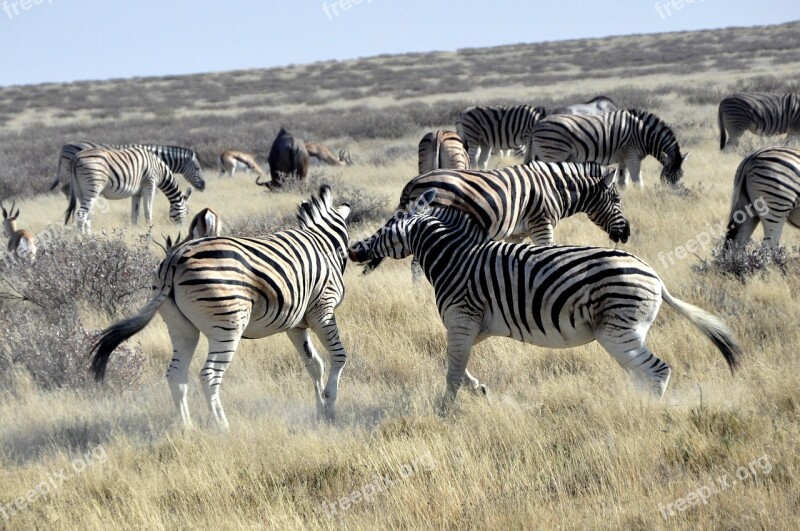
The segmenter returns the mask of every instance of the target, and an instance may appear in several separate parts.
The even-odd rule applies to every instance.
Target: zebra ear
[[[412,215],[425,212],[435,199],[436,195],[436,189],[431,188],[419,196],[419,198],[417,199],[409,210],[409,215]]]
[[[686,160],[688,157],[690,153],[690,152],[687,151],[683,156],[682,158],[682,162]]]
[[[616,169],[614,168],[609,168],[607,172],[603,174],[603,181],[606,187],[610,187],[615,183]]]
[[[349,216],[351,212],[351,207],[349,203],[345,202],[339,206],[338,210],[343,219],[346,220]]]

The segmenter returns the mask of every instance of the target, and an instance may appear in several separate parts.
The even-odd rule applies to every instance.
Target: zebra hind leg
[[[241,338],[241,331],[237,330],[227,337],[208,337],[208,356],[200,372],[200,376],[204,394],[212,417],[221,431],[228,431],[229,425],[221,403],[219,390],[225,371],[229,366]]]
[[[191,426],[191,420],[189,412],[187,396],[188,390],[188,375],[190,366],[199,338],[199,332],[195,326],[184,317],[177,308],[172,300],[168,299],[164,301],[159,311],[167,326],[173,348],[172,357],[167,370],[166,376],[174,402],[184,428]]]
[[[303,361],[310,376],[314,387],[317,409],[317,417],[319,418],[324,414],[325,404],[323,396],[323,380],[324,366],[323,361],[310,340],[308,329],[295,328],[287,331],[287,335]]]
[[[466,317],[447,320],[447,358],[448,364],[446,380],[447,384],[446,391],[440,406],[440,414],[447,414],[452,410],[456,396],[462,384],[466,380],[474,386],[479,386],[478,381],[467,372],[467,366],[472,347],[475,341],[479,329],[480,323],[476,323]]]
[[[611,326],[601,329],[596,335],[596,339],[623,368],[631,372],[640,384],[644,384],[649,390],[659,398],[663,397],[667,387],[671,373],[670,366],[654,355],[644,343],[644,337],[647,333],[631,329],[622,329],[617,326]]]
[[[335,421],[336,413],[336,402],[338,395],[338,390],[341,373],[346,363],[347,355],[344,347],[341,342],[338,327],[335,316],[331,313],[329,318],[314,326],[313,329],[325,348],[329,356],[331,366],[327,382],[323,393],[323,397],[325,402],[325,413],[327,420],[331,422]]]

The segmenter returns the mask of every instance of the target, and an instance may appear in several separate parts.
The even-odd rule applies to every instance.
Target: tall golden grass
[[[670,257],[666,254],[727,219],[734,171],[742,155],[718,152],[715,106],[686,106],[673,94],[674,107],[658,113],[670,123],[683,123],[678,139],[690,138],[685,181],[691,193],[684,197],[657,185],[658,167],[650,160],[645,166],[645,186],[624,191],[623,204],[634,231],[625,248],[654,266],[673,294],[724,317],[748,353],[740,371],[732,378],[719,352],[689,323],[668,308],[662,311],[647,339],[652,350],[674,368],[665,399],[658,401],[636,390],[626,373],[596,344],[568,350],[544,349],[496,337],[474,348],[469,369],[490,387],[487,400],[462,392],[453,416],[438,417],[434,406],[444,390],[445,338],[430,286],[412,284],[408,261],[386,263],[368,277],[351,265],[346,272],[347,295],[337,314],[350,357],[341,382],[338,423],[329,425],[315,421],[311,382],[287,339],[282,336],[242,343],[220,391],[232,427],[229,435],[214,432],[196,377],[204,358],[205,343],[202,339],[192,372],[190,405],[197,427],[181,432],[163,373],[171,351],[165,327],[159,317],[137,338],[149,358],[144,377],[137,387],[119,392],[62,390],[45,392],[23,378],[0,398],[0,502],[0,526],[11,528],[105,529],[112,528],[463,528],[733,528],[796,529],[799,506],[800,366],[797,353],[800,279],[776,271],[742,282],[729,277],[693,272],[696,256]],[[296,194],[271,194],[256,188],[247,176],[217,179],[211,174],[206,192],[191,197],[192,212],[212,205],[226,220],[290,212],[302,198]],[[414,175],[416,143],[421,133],[393,143],[407,145],[407,156],[384,167],[361,165],[335,170],[347,184],[396,199],[403,184]],[[66,202],[53,193],[21,202],[22,222],[37,231],[58,220]],[[601,230],[582,217],[558,224],[556,242],[612,245]],[[94,231],[128,225],[129,204],[122,200],[94,217]],[[155,207],[155,232],[177,232],[167,224],[167,202],[160,196]],[[349,148],[354,154],[381,150],[381,140],[367,139]],[[88,312],[85,318],[92,326],[108,326],[106,318]],[[798,245],[798,233],[787,228],[783,244]],[[351,238],[366,236],[378,226],[354,229]],[[711,246],[694,251],[708,260]]]

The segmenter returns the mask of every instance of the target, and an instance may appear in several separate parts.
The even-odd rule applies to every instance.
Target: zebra
[[[412,255],[417,258],[434,290],[438,311],[447,330],[447,391],[443,405],[450,406],[464,380],[474,392],[485,392],[485,388],[466,369],[472,345],[492,336],[511,337],[520,341],[550,348],[570,348],[597,341],[619,364],[647,382],[658,397],[664,396],[671,372],[669,365],[655,356],[645,344],[646,334],[656,317],[663,300],[696,325],[719,349],[733,373],[743,352],[724,323],[716,317],[671,295],[655,270],[635,256],[621,250],[581,246],[539,246],[489,241],[483,227],[466,214],[454,209],[432,214],[414,206],[407,217],[394,217],[374,235],[351,246],[350,260],[361,262],[387,257],[399,259]],[[435,198],[430,197],[419,203],[432,203]],[[435,195],[435,189],[425,195]]]
[[[456,123],[458,133],[468,151],[470,159],[470,168],[486,169],[492,149],[503,150],[515,149],[519,155],[524,154],[527,138],[534,125],[539,121],[544,118],[546,113],[544,107],[533,107],[529,105],[519,105],[515,106],[478,106],[470,107],[461,112]]]
[[[33,233],[26,229],[17,228],[17,220],[20,214],[18,206],[15,213],[16,200],[13,200],[10,210],[7,210],[0,200],[0,209],[2,210],[4,235],[8,237],[7,251],[12,259],[15,255],[20,258],[32,262],[35,260],[37,251],[36,239]]]
[[[241,339],[257,339],[285,331],[305,365],[314,385],[318,413],[333,421],[340,377],[346,358],[334,312],[344,297],[343,273],[346,265],[348,237],[346,223],[351,208],[347,203],[333,206],[329,187],[322,186],[318,195],[301,204],[298,211],[299,228],[277,232],[264,239],[221,237],[193,240],[173,248],[159,266],[154,276],[151,299],[136,316],[117,323],[104,330],[94,346],[91,364],[95,377],[102,381],[111,354],[120,343],[142,330],[158,311],[166,323],[174,350],[166,375],[183,426],[191,425],[187,397],[188,371],[201,331],[208,340],[208,356],[199,375],[211,414],[219,428],[227,431],[228,425],[219,394],[220,384]],[[329,354],[331,366],[327,384],[323,389],[323,362],[310,340],[309,329],[315,332]]]
[[[182,174],[187,181],[195,188],[202,192],[205,188],[205,182],[201,176],[201,168],[195,151],[184,147],[153,144],[129,144],[115,145],[84,141],[65,143],[60,151],[56,177],[50,187],[51,192],[61,183],[61,192],[69,199],[70,193],[71,174],[77,154],[83,150],[95,148],[110,149],[144,148],[156,154],[167,166],[172,172]]]
[[[690,153],[682,155],[678,142],[671,128],[655,115],[645,111],[630,109],[598,115],[553,115],[543,120],[535,126],[529,138],[526,162],[530,161],[534,156],[541,160],[552,161],[593,162],[604,164],[619,163],[619,185],[626,187],[628,169],[635,183],[642,187],[641,162],[648,154],[654,157],[662,164],[661,181],[673,184],[677,183],[683,175],[682,165]]]
[[[437,191],[433,205],[456,208],[470,214],[486,230],[489,239],[522,241],[528,235],[536,245],[549,245],[553,243],[553,230],[558,221],[578,213],[586,213],[591,221],[608,233],[611,241],[626,243],[630,235],[630,224],[623,214],[619,195],[614,184],[615,169],[591,163],[548,163],[535,161],[530,163],[488,171],[466,170],[442,170],[430,172],[416,177],[406,184],[401,194],[398,211],[408,208],[423,197],[425,192],[432,189]],[[368,264],[364,273],[370,272],[381,263],[377,260]],[[419,277],[419,269],[415,259],[412,263],[414,278]]]
[[[800,227],[800,150],[783,147],[769,147],[758,150],[747,157],[739,164],[735,177],[731,210],[728,220],[724,246],[742,248],[747,242],[760,222],[763,222],[764,239],[767,244],[774,247],[780,243],[781,235],[786,222],[795,227]]]
[[[426,133],[420,141],[418,147],[418,174],[438,169],[456,169],[461,170],[469,168],[469,156],[457,132],[442,130]]]
[[[761,135],[774,135],[786,133],[790,136],[800,134],[800,93],[772,94],[746,93],[737,93],[723,99],[720,103],[718,113],[718,124],[720,131],[720,149],[724,150],[728,145],[736,146],[743,133],[747,131]]]
[[[152,202],[157,188],[163,191],[170,203],[169,217],[174,223],[183,223],[187,214],[187,201],[191,193],[192,187],[182,194],[173,174],[157,155],[144,147],[115,150],[95,148],[85,149],[78,153],[72,169],[72,181],[69,206],[65,218],[66,225],[75,213],[78,230],[82,233],[88,233],[91,227],[90,218],[91,209],[101,194],[107,199],[132,198],[131,220],[134,225],[138,224],[139,211],[143,200],[145,218],[149,226],[152,220]]]
[[[589,115],[602,114],[615,111],[619,109],[617,105],[611,98],[601,95],[593,98],[587,102],[583,103],[568,105],[552,109],[548,111],[548,115],[563,114],[582,114]]]

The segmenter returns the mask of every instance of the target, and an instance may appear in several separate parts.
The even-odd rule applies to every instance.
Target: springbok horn
[[[18,217],[19,213],[19,209],[16,210],[16,215],[14,211],[16,200],[15,198],[12,203],[12,206],[10,210],[10,215],[13,219],[14,218]]]
[[[7,213],[6,209],[2,203],[2,200],[0,200],[0,207],[2,210],[2,212],[4,219],[8,217],[8,213]]]

